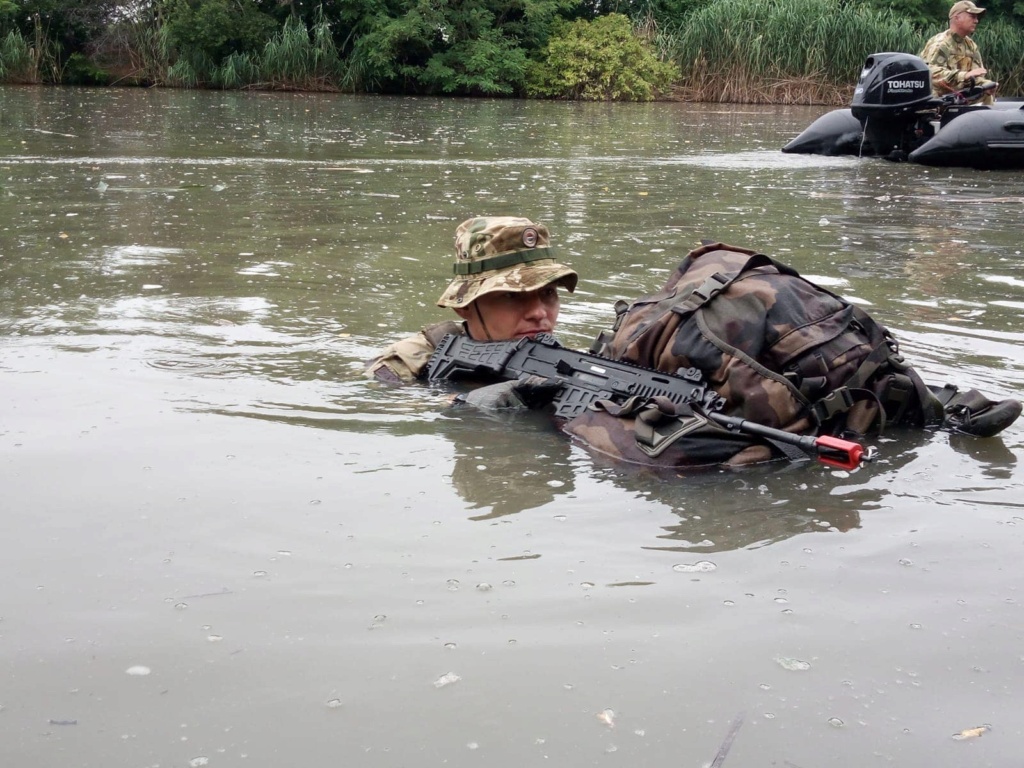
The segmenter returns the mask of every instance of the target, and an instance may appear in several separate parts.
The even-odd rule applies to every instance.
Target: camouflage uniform
[[[366,370],[367,374],[380,380],[395,383],[409,382],[422,377],[428,362],[441,339],[448,333],[466,333],[465,323],[453,321],[446,321],[426,327],[416,334],[392,343],[368,364]]]
[[[549,285],[560,285],[572,293],[579,277],[574,270],[555,261],[550,250],[548,228],[522,217],[476,217],[464,221],[456,230],[455,242],[456,252],[453,268],[454,278],[437,302],[438,306],[456,309],[469,306],[479,296],[494,292],[531,292]],[[451,321],[430,326],[419,333],[390,345],[367,365],[366,372],[372,377],[391,382],[406,382],[421,378],[431,355],[442,337],[448,333],[467,333],[465,324]]]
[[[920,56],[928,64],[932,77],[933,95],[939,97],[955,91],[961,90],[967,86],[965,73],[977,68],[985,68],[977,45],[971,38],[958,35],[948,29],[931,38],[926,44]],[[987,104],[994,103],[993,95],[989,94],[978,103]],[[983,78],[975,78],[976,85],[983,85],[993,81]]]

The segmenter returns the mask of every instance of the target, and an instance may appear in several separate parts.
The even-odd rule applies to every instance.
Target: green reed
[[[0,82],[13,83],[25,83],[38,82],[38,77],[35,71],[31,43],[23,38],[19,31],[13,30],[0,40]]]
[[[336,47],[327,22],[322,20],[317,22],[310,31],[300,22],[289,20],[277,35],[270,40],[259,55],[251,59],[252,68],[245,73],[254,77],[258,70],[262,86],[277,89],[318,90],[337,90],[336,83],[343,69],[342,59]]]
[[[17,30],[10,30],[6,36],[0,38],[0,83],[33,84],[46,82],[59,84],[61,77],[60,44],[47,35],[47,30],[38,13],[33,16],[33,33],[30,39]]]
[[[917,53],[923,41],[922,35],[910,22],[892,13],[838,0],[717,0],[689,14],[677,29],[665,32],[658,41],[662,52],[680,65],[682,74],[678,90],[682,97],[702,101],[765,103],[846,103],[866,57],[873,52],[902,50]]]
[[[979,46],[985,66],[989,71],[988,77],[1000,83],[997,97],[1019,96],[1024,95],[1024,31],[1001,20],[991,19],[984,19],[973,36]]]

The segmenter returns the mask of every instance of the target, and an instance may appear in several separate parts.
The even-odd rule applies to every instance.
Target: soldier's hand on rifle
[[[560,388],[560,384],[541,376],[527,375],[518,380],[506,381],[481,387],[457,397],[454,402],[464,402],[478,408],[486,410],[517,409],[530,409],[539,408],[550,403]]]

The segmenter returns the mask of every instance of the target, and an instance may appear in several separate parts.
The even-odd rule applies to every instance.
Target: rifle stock
[[[709,387],[698,369],[692,368],[670,374],[636,365],[566,348],[548,333],[502,342],[480,342],[461,334],[447,334],[439,343],[426,368],[428,381],[463,380],[511,380],[533,375],[561,384],[552,401],[557,418],[571,419],[586,410],[597,400],[608,400],[620,404],[633,397],[646,401],[660,396],[677,405],[688,405],[705,417],[728,430],[759,436],[771,441],[791,445],[831,466],[849,469],[873,458],[873,449],[865,449],[857,443],[830,436],[812,436],[798,435],[719,413],[725,405],[724,399]]]

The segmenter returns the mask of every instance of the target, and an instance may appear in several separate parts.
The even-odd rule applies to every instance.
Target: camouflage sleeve
[[[407,383],[423,377],[429,360],[443,337],[450,333],[466,333],[465,327],[462,322],[448,320],[423,328],[419,333],[389,345],[366,365],[365,372],[370,377],[390,383]]]
[[[390,383],[408,383],[420,378],[435,348],[424,333],[421,332],[390,345],[368,363],[365,369],[366,375]]]
[[[946,44],[947,38],[943,33],[930,39],[925,46],[920,57],[928,64],[930,72],[934,95],[941,95],[957,90],[960,77],[959,69],[950,60],[950,46]]]
[[[966,85],[965,73],[976,68],[983,68],[981,56],[976,44],[969,39],[963,40],[959,43],[947,32],[935,36],[929,40],[921,54],[921,58],[929,65],[934,94],[937,96],[963,89]]]

